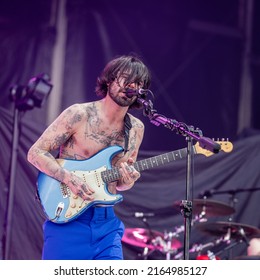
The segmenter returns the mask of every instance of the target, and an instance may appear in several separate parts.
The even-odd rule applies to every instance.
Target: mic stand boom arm
[[[214,153],[218,153],[221,148],[220,145],[209,138],[202,136],[202,131],[199,129],[194,130],[194,126],[189,126],[184,123],[168,118],[162,115],[157,113],[155,109],[153,109],[153,104],[151,100],[146,100],[138,96],[137,101],[143,108],[143,114],[149,117],[151,123],[157,126],[163,124],[167,128],[171,130],[176,130],[177,134],[181,134],[182,136],[186,137],[187,143],[187,160],[186,183],[186,200],[182,200],[180,207],[182,213],[184,217],[184,259],[187,260],[189,259],[189,245],[190,233],[192,218],[192,209],[191,192],[193,181],[193,157],[192,140],[194,139],[199,142],[200,147],[208,150]]]
[[[149,116],[150,122],[157,126],[161,125],[162,124],[167,128],[171,130],[177,129],[177,134],[181,134],[185,137],[190,137],[195,140],[198,141],[201,148],[208,150],[214,153],[218,153],[219,152],[221,148],[220,144],[219,144],[215,142],[211,139],[207,137],[203,137],[202,135],[202,131],[197,128],[195,131],[193,126],[189,126],[182,122],[179,122],[176,120],[168,118],[162,115],[157,113],[155,109],[153,109],[153,104],[151,100],[146,101],[142,98],[138,97],[137,100],[138,103],[143,105],[144,110],[143,111],[145,116]]]

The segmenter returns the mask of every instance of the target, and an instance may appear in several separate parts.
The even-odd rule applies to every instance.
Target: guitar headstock
[[[225,141],[223,138],[222,141],[216,141],[214,142],[218,143],[221,147],[220,151],[227,153],[231,152],[233,149],[233,144],[229,141]],[[202,154],[208,157],[214,155],[214,153],[208,150],[204,149],[199,146],[199,142],[197,142],[194,146],[195,149],[197,154]]]

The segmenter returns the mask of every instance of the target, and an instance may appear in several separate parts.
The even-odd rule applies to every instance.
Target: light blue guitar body
[[[63,223],[68,222],[76,218],[90,207],[97,204],[108,205],[113,205],[123,200],[122,195],[118,194],[111,194],[108,190],[108,182],[114,181],[120,177],[120,174],[116,173],[117,177],[113,178],[113,173],[110,174],[109,170],[112,169],[111,162],[112,158],[117,154],[123,151],[123,148],[119,146],[111,146],[102,150],[91,158],[84,160],[58,159],[59,164],[66,169],[72,171],[81,178],[94,189],[94,201],[85,201],[80,197],[72,193],[68,187],[55,179],[41,172],[38,174],[37,188],[39,197],[45,213],[48,219],[56,223]]]

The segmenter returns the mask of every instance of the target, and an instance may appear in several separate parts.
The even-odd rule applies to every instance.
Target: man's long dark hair
[[[98,78],[96,88],[95,90],[97,95],[100,96],[105,97],[107,93],[108,89],[108,85],[121,75],[125,75],[127,72],[127,77],[124,84],[134,83],[138,84],[142,84],[142,89],[148,89],[150,85],[151,81],[151,75],[148,69],[144,63],[135,55],[129,55],[127,56],[121,56],[114,59],[109,62],[105,67],[101,74]],[[140,108],[140,106],[136,101],[128,108]]]

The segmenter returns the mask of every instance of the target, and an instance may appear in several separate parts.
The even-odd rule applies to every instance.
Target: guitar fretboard
[[[156,156],[142,160],[138,161],[133,164],[136,170],[140,172],[149,169],[161,166],[182,158],[186,157],[187,153],[187,148],[183,148],[178,150],[166,153]],[[114,167],[114,168],[106,170],[101,172],[102,180],[106,183],[112,182],[118,180],[121,176],[119,169],[119,167]],[[193,151],[195,155],[196,151],[196,150],[193,145]]]

